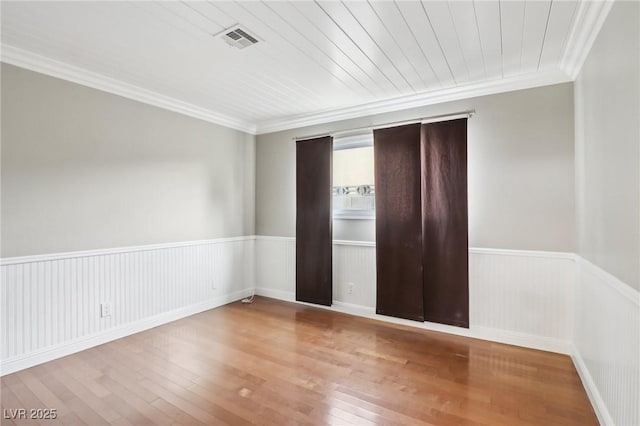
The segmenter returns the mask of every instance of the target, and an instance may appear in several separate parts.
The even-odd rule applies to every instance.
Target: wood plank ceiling
[[[534,1],[311,1],[237,2],[231,1],[153,2],[2,2],[2,48],[61,62],[151,92],[251,125],[339,109],[512,77],[560,70],[560,64],[579,8],[577,0]],[[240,23],[261,41],[241,51],[229,46],[215,34]]]

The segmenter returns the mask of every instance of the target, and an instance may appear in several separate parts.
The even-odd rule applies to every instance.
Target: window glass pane
[[[340,214],[356,213],[373,215],[375,202],[374,177],[374,159],[372,146],[335,150],[333,154],[333,208],[335,213]]]

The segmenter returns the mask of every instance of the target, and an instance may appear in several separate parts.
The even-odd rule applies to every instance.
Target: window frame
[[[373,147],[374,140],[373,137],[373,131],[367,131],[369,132],[339,137],[334,137],[333,142],[333,152],[342,150],[366,147]],[[360,211],[356,210],[337,210],[333,208],[333,201],[332,203],[332,219],[347,220],[375,220],[375,201],[373,210]],[[332,201],[333,199],[333,185],[331,191]]]

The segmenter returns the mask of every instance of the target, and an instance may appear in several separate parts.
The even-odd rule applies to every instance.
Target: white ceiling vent
[[[236,25],[228,29],[227,29],[216,35],[224,40],[228,44],[239,49],[243,49],[259,42],[259,39],[255,36],[249,33],[247,29],[240,26],[240,25]]]

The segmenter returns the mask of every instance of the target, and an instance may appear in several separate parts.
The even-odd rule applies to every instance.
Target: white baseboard
[[[474,327],[467,329],[428,322],[422,323],[376,314],[374,308],[342,302],[334,302],[333,306],[324,306],[295,301],[295,294],[291,292],[264,288],[250,288],[227,295],[218,297],[193,305],[158,315],[71,341],[5,360],[0,361],[0,376],[8,374],[65,356],[99,345],[171,322],[183,318],[247,297],[254,293],[258,295],[320,308],[342,313],[423,329],[536,349],[567,354],[571,353],[575,360],[576,353],[569,350],[569,343],[535,336],[484,327]],[[582,370],[586,371],[583,363]],[[583,378],[584,383],[589,382]]]
[[[296,302],[295,299],[295,295],[293,292],[277,290],[266,288],[260,288],[258,287],[254,290],[256,295],[261,296],[267,297],[280,300],[292,302]]]
[[[470,329],[432,323],[418,323],[375,314],[376,298],[376,252],[374,244],[348,241],[333,241],[333,286],[334,310],[425,329],[566,354],[570,353],[573,313],[573,291],[575,272],[575,254],[569,253],[483,248],[469,248],[469,309]],[[256,286],[263,295],[289,301],[295,300],[295,238],[256,236]]]
[[[615,425],[615,423],[588,369],[576,347],[572,345],[571,356],[574,365],[579,375],[600,424],[603,425]]]
[[[296,301],[294,292],[262,288],[255,288],[255,294],[257,295],[338,312],[377,320],[385,322],[403,325],[426,330],[485,340],[528,348],[565,354],[571,354],[570,342],[504,330],[485,327],[473,326],[468,329],[452,326],[428,322],[424,323],[376,314],[374,308],[359,305],[336,301],[330,306],[319,305]]]
[[[472,335],[469,337],[517,346],[533,349],[569,355],[571,352],[571,345],[569,341],[540,336],[533,335],[506,330],[477,326],[472,326]]]
[[[0,361],[0,376],[6,375],[72,354],[93,347],[168,323],[248,297],[253,293],[253,288],[243,290],[220,296],[189,306],[167,312],[80,338],[49,347],[37,350],[33,352]]]

